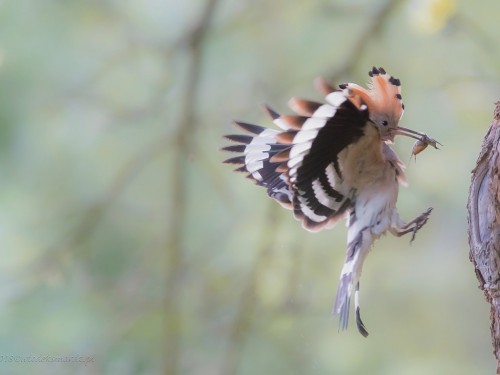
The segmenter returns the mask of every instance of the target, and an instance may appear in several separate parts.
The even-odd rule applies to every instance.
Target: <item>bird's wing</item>
[[[340,152],[363,136],[365,126],[368,120],[368,108],[354,98],[348,98],[345,92],[332,89],[326,96],[325,104],[294,98],[288,104],[298,115],[280,115],[267,107],[274,123],[283,131],[265,128],[255,125],[239,122],[235,123],[252,135],[230,135],[225,137],[238,144],[223,148],[227,151],[237,152],[241,155],[225,160],[226,163],[242,165],[235,170],[249,173],[248,177],[255,180],[257,184],[267,188],[268,195],[286,207],[293,209],[295,217],[303,223],[304,228],[315,231],[334,225],[352,205],[350,198],[352,193],[350,187],[345,185],[342,173],[342,167],[338,156]]]

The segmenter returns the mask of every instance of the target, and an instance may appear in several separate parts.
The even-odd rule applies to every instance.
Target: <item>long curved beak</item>
[[[430,145],[436,149],[440,149],[436,145],[441,145],[442,147],[442,144],[432,138],[428,136],[424,133],[419,132],[406,128],[397,126],[394,131],[392,135],[402,135],[416,139],[425,144]]]

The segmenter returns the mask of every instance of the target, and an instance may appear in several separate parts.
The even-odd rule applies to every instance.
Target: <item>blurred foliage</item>
[[[480,293],[468,255],[465,207],[471,171],[500,92],[500,54],[498,46],[500,3],[444,0],[331,1],[195,0],[187,1],[133,0],[21,0],[0,2],[0,169],[3,175],[0,198],[0,279],[0,356],[93,356],[93,363],[0,363],[0,372],[12,374],[385,374],[492,374],[495,365],[490,347],[488,307]],[[410,247],[407,239],[387,237],[377,242],[365,265],[363,279],[364,321],[370,329],[369,339],[362,338],[354,329],[339,334],[329,315],[344,255],[346,235],[343,225],[314,235],[302,230],[291,214],[266,198],[265,193],[221,164],[222,135],[232,132],[231,118],[270,124],[258,107],[264,102],[283,112],[291,95],[319,98],[310,84],[318,74],[339,82],[364,82],[372,65],[381,66],[401,80],[406,110],[402,125],[428,133],[445,145],[441,151],[425,150],[407,169],[410,187],[401,191],[398,207],[407,220],[433,205],[432,218]],[[395,148],[403,159],[409,158],[412,141],[399,138]]]

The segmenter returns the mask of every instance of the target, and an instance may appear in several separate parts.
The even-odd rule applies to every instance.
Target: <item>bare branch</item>
[[[229,329],[229,336],[226,344],[227,348],[222,363],[222,368],[220,373],[223,375],[231,375],[237,373],[238,366],[242,349],[248,332],[251,326],[253,316],[258,302],[256,296],[256,285],[261,276],[267,260],[271,254],[272,249],[276,240],[278,230],[276,229],[278,218],[276,214],[278,206],[273,202],[269,201],[269,211],[263,224],[259,245],[256,250],[257,254],[249,274],[237,305],[237,311],[234,319]],[[273,230],[268,229],[273,227]]]
[[[197,94],[203,60],[202,47],[218,0],[208,0],[199,20],[185,40],[188,51],[188,61],[187,78],[183,95],[180,102],[180,111],[179,122],[177,126],[176,147],[173,175],[170,180],[174,183],[172,196],[169,198],[173,205],[171,212],[170,221],[167,233],[167,275],[165,301],[166,325],[166,335],[167,345],[165,353],[166,359],[166,374],[173,375],[177,373],[180,354],[180,314],[178,306],[180,287],[180,278],[183,273],[182,254],[182,242],[185,232],[185,215],[188,189],[187,172],[190,168],[188,158],[191,152],[193,135],[196,127],[195,114],[197,103]]]
[[[350,52],[346,54],[346,57],[342,65],[332,72],[329,78],[335,83],[351,72],[356,63],[360,58],[372,40],[380,31],[383,25],[387,20],[396,6],[400,4],[402,0],[388,0],[386,3],[381,5],[375,10],[373,15],[367,24],[366,28],[360,33]]]

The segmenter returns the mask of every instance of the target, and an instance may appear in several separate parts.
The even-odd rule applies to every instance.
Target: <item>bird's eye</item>
[[[383,122],[382,120],[382,125],[385,126],[389,125],[388,124],[388,121],[384,120]]]

